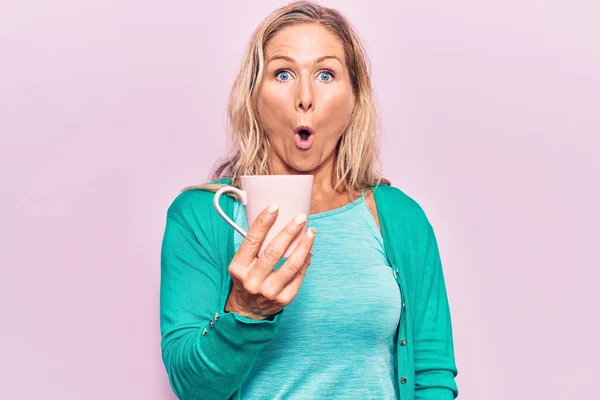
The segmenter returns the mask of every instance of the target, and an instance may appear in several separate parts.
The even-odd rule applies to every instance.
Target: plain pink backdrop
[[[158,317],[159,257],[166,208],[183,186],[204,181],[217,155],[225,151],[225,103],[247,39],[260,20],[283,1],[276,1],[4,0],[0,6],[0,205],[2,212],[0,244],[0,399],[172,400],[160,354]],[[373,62],[373,76],[382,124],[384,174],[423,205],[438,234],[452,310],[461,399],[598,399],[595,387],[600,373],[598,259],[600,212],[600,3],[595,0],[551,1],[547,0],[351,1],[323,1],[347,14],[364,37]]]

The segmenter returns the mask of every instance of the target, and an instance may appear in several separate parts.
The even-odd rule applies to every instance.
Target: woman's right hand
[[[294,220],[290,221],[282,231],[276,235],[259,256],[258,253],[270,229],[277,217],[277,206],[271,206],[262,211],[250,228],[229,266],[229,272],[232,278],[232,288],[225,307],[225,312],[233,312],[252,319],[266,319],[279,312],[295,298],[305,275],[311,259],[310,254],[316,233],[314,229],[309,229],[299,241],[295,250],[278,270],[274,272],[274,267],[279,261],[288,247],[301,231],[306,222],[307,216],[300,213]]]

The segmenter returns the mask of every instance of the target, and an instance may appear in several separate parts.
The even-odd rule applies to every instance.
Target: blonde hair
[[[267,45],[278,32],[291,25],[313,23],[322,25],[340,40],[345,52],[345,62],[349,71],[351,84],[356,99],[355,106],[348,124],[336,147],[335,189],[340,192],[355,192],[367,187],[382,184],[390,185],[389,181],[379,176],[374,165],[379,163],[377,147],[377,119],[369,73],[369,60],[360,39],[347,19],[337,11],[308,1],[296,1],[274,11],[257,27],[250,39],[241,68],[230,93],[228,108],[228,118],[232,136],[233,153],[218,164],[210,177],[213,181],[228,177],[232,179],[232,184],[237,186],[239,178],[243,175],[268,175],[270,170],[269,141],[260,124],[256,106],[256,97],[262,78],[264,67],[264,52]],[[205,184],[188,188],[199,188],[213,191],[222,186],[218,184]]]

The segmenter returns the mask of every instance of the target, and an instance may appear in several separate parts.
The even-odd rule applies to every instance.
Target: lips
[[[302,150],[308,150],[312,145],[314,141],[314,135],[310,126],[300,125],[295,129],[294,140],[296,147]]]

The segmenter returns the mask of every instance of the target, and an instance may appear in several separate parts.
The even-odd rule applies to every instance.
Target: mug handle
[[[243,205],[246,206],[247,202],[247,197],[246,193],[242,190],[231,186],[224,186],[217,191],[214,196],[213,203],[216,210],[222,218],[241,234],[241,235],[245,237],[247,233],[227,216],[220,206],[219,201],[221,195],[227,192],[233,192],[237,194],[240,198]]]

